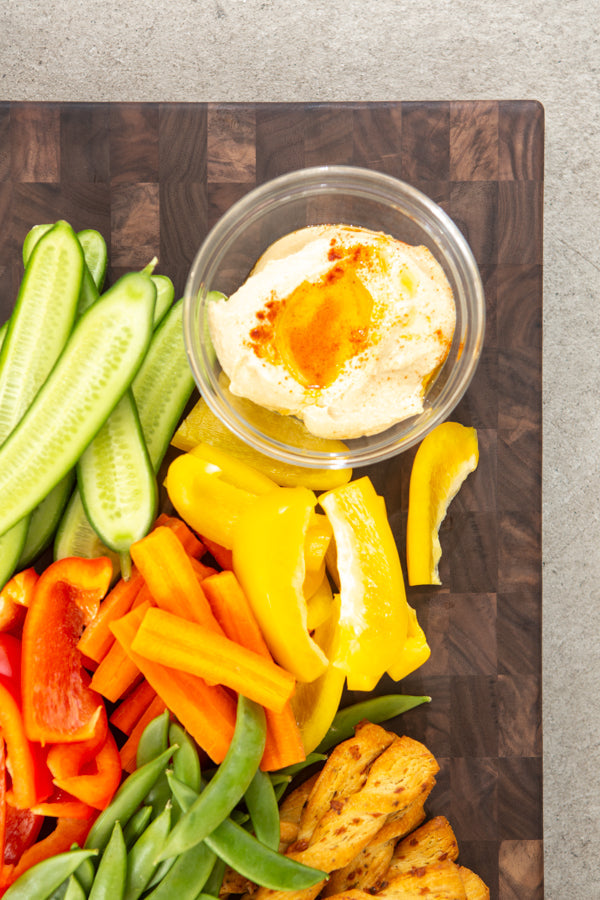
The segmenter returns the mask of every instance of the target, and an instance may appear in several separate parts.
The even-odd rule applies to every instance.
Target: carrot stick
[[[207,549],[221,568],[225,570],[233,570],[233,558],[232,551],[213,541],[203,537],[202,539]]]
[[[248,600],[234,573],[230,571],[224,571],[205,580],[204,589],[214,614],[227,637],[270,659],[271,655]],[[289,701],[280,713],[266,709],[267,737],[261,767],[264,771],[273,771],[305,760],[305,754],[301,734]]]
[[[267,708],[281,711],[293,693],[296,681],[293,676],[274,662],[221,635],[215,633],[199,623],[194,623],[161,609],[148,608],[132,644],[133,651],[145,657],[168,667],[199,676],[213,683],[220,683],[244,695]]]
[[[119,642],[115,641],[94,672],[90,683],[91,687],[111,702],[115,702],[125,695],[127,691],[136,685],[142,677],[139,669],[127,654]],[[150,602],[149,590],[143,582],[131,607],[133,609]]]
[[[124,698],[114,711],[110,717],[111,724],[125,734],[130,735],[135,726],[156,696],[156,693],[150,684],[144,679],[129,695]]]
[[[212,575],[217,574],[218,570],[213,567],[208,566],[204,564],[200,561],[190,557],[190,561],[198,579],[201,582],[206,578]]]
[[[215,763],[222,762],[230,745],[234,730],[236,715],[236,703],[233,697],[219,685],[209,686],[203,679],[154,663],[133,651],[132,644],[140,624],[151,605],[146,603],[110,625],[116,638],[145,677],[173,714]]]
[[[78,649],[86,656],[98,664],[107,654],[114,642],[114,637],[109,627],[110,622],[128,612],[136,598],[144,582],[141,574],[134,569],[129,580],[120,579],[101,603],[98,613],[85,628],[78,643]]]
[[[132,730],[127,740],[121,748],[120,753],[122,768],[128,772],[132,772],[136,767],[136,758],[139,741],[144,730],[149,723],[166,709],[165,703],[159,696],[155,694],[154,698],[140,718]]]
[[[131,546],[131,555],[135,564],[143,576],[157,606],[167,611],[203,624],[213,632],[222,633],[199,583],[190,558],[174,531],[165,526],[159,526],[142,539]]]
[[[196,537],[194,533],[184,521],[174,516],[170,516],[163,512],[155,521],[154,528],[164,526],[171,528],[177,536],[181,542],[188,555],[196,559],[200,559],[206,553],[206,548],[204,543]]]

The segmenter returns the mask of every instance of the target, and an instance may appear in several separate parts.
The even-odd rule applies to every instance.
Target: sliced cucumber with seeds
[[[70,470],[67,474],[31,513],[25,542],[18,560],[16,568],[20,570],[28,566],[51,544],[54,534],[73,491],[75,480],[75,470]]]
[[[194,385],[193,377],[184,346],[182,318],[183,300],[179,300],[172,308],[153,336],[150,347],[134,380],[132,387],[149,456],[155,472],[159,469],[179,419],[192,392]]]
[[[0,443],[6,440],[26,411],[60,355],[73,327],[83,275],[84,257],[75,233],[67,223],[59,222],[43,235],[34,248],[25,270],[14,310],[9,321],[7,334],[0,355]]]
[[[56,531],[53,549],[53,556],[55,560],[75,556],[89,559],[101,556],[108,556],[113,564],[113,576],[116,578],[120,572],[120,556],[109,548],[102,542],[90,523],[86,515],[78,488],[76,488],[71,497]]]
[[[59,357],[73,327],[82,282],[84,263],[81,247],[71,227],[65,221],[53,226],[44,226],[39,229],[27,252],[27,263],[14,310],[7,324],[0,354],[0,445],[6,441],[22,418]],[[18,521],[0,538],[0,583],[4,584],[14,572],[25,544],[28,528],[28,518],[24,517],[22,521]]]
[[[78,483],[84,508],[90,523],[100,538],[108,547],[121,554],[127,553],[131,544],[147,533],[155,517],[157,501],[156,481],[144,440],[135,403],[131,391],[127,391],[96,436],[81,456],[77,466]]]
[[[155,329],[161,322],[171,306],[174,299],[174,287],[172,281],[166,276],[158,274],[152,274],[151,276],[157,291],[157,297],[155,309],[153,325]]]
[[[107,245],[103,236],[98,231],[91,229],[85,229],[78,232],[77,236],[83,250],[87,266],[97,288],[98,292],[102,292],[104,285],[106,275],[108,259]]]
[[[78,322],[60,358],[20,423],[0,448],[0,535],[6,531],[32,510],[76,463],[85,448],[100,429],[133,379],[150,342],[156,291],[150,277],[140,273],[132,273],[122,277]]]
[[[132,388],[146,445],[152,466],[155,472],[159,470],[173,433],[194,386],[193,377],[188,363],[183,340],[182,321],[183,300],[179,300],[171,309],[153,336],[149,349],[132,384]],[[109,549],[103,544],[87,518],[79,491],[76,489],[57,531],[54,548],[55,559],[73,555],[89,558],[107,553]],[[111,558],[116,565],[115,553],[110,550]]]

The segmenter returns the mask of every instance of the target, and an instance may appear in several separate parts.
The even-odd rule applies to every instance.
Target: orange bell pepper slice
[[[20,636],[28,605],[29,606],[35,585],[39,577],[35,569],[31,567],[15,574],[4,586],[0,592],[0,632],[7,632]]]
[[[88,740],[93,735],[103,708],[103,699],[89,688],[89,677],[83,668],[81,654],[77,647],[84,625],[97,613],[100,601],[107,592],[113,573],[111,561],[106,557],[83,559],[71,557],[58,560],[49,566],[38,579],[23,630],[22,688],[24,728],[30,740],[46,743]]]

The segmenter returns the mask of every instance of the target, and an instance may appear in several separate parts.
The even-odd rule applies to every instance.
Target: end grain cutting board
[[[0,312],[8,316],[21,278],[21,242],[32,225],[65,217],[76,228],[100,229],[109,244],[112,280],[124,270],[143,266],[156,254],[181,295],[196,249],[209,228],[234,201],[258,183],[295,168],[324,163],[354,164],[381,170],[412,183],[438,202],[456,221],[471,244],[485,283],[488,316],[485,348],[475,379],[453,418],[478,428],[481,465],[463,486],[442,527],[441,590],[409,591],[433,650],[429,663],[400,686],[405,693],[429,693],[433,701],[396,721],[396,727],[425,742],[440,761],[441,770],[428,811],[447,815],[458,837],[461,862],[477,871],[490,886],[493,900],[534,900],[543,896],[541,689],[541,378],[543,110],[536,102],[470,102],[237,105],[211,104],[0,104]],[[368,470],[378,490],[384,493],[402,555],[412,452]]]

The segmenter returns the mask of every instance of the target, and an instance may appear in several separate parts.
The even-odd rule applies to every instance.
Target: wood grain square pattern
[[[429,694],[433,701],[395,721],[395,726],[426,742],[439,759],[441,771],[429,805],[431,813],[446,813],[455,828],[463,862],[478,871],[490,885],[493,900],[539,900],[543,895],[541,695],[541,417],[543,110],[534,102],[458,102],[351,104],[0,104],[0,305],[4,317],[11,309],[22,271],[20,256],[23,238],[33,223],[66,218],[77,228],[98,228],[108,240],[113,277],[158,255],[160,271],[171,276],[180,295],[198,245],[214,222],[236,201],[256,185],[299,167],[336,163],[364,166],[404,179],[425,192],[451,215],[470,243],[482,275],[487,303],[486,342],[473,382],[452,418],[479,430],[480,466],[466,481],[442,526],[441,589],[408,589],[433,649],[429,662],[398,687],[404,692]],[[403,562],[409,479],[414,451],[366,470],[384,496]],[[384,680],[380,692],[399,688]]]

